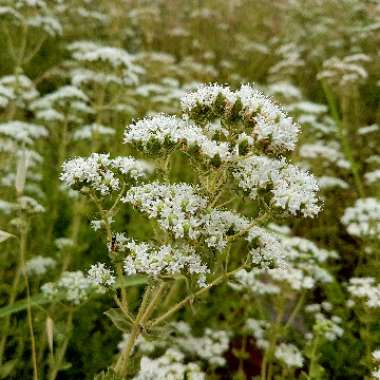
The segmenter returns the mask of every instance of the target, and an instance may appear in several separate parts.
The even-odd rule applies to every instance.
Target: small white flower
[[[276,349],[275,353],[275,357],[289,367],[301,368],[303,365],[304,359],[301,353],[298,348],[294,345],[293,344],[289,344],[281,343]]]
[[[50,257],[36,256],[26,262],[26,269],[28,273],[27,274],[40,276],[46,273],[49,269],[53,269],[56,265],[56,261]]]
[[[363,198],[357,200],[353,206],[346,209],[342,218],[341,219],[342,223],[346,226],[348,233],[354,236],[363,237],[377,237],[380,233],[380,202],[375,198]]]
[[[106,268],[105,264],[101,263],[97,263],[97,264],[92,265],[90,269],[88,271],[88,277],[98,285],[109,286],[113,286],[115,282],[115,277],[114,272],[110,269]]]

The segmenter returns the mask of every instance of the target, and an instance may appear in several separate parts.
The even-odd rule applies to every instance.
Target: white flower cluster
[[[271,233],[267,230],[263,228],[257,227],[252,227],[248,233],[247,240],[255,246],[250,252],[252,258],[252,262],[257,266],[266,269],[276,266],[284,266],[284,253],[283,248],[279,239],[275,235]]]
[[[289,117],[258,90],[248,85],[244,85],[237,91],[233,91],[226,87],[215,84],[200,86],[196,91],[186,94],[181,100],[183,110],[193,117],[206,114],[213,110],[222,117],[227,119],[237,116],[233,113],[237,113],[239,118],[247,125],[253,127],[252,134],[254,141],[267,145],[269,150],[279,152],[294,149],[297,139],[299,130],[297,126],[290,117]]]
[[[323,336],[326,340],[330,341],[334,341],[339,338],[343,336],[344,332],[343,328],[341,327],[342,323],[342,319],[338,316],[334,315],[328,316],[327,313],[330,313],[333,307],[331,303],[325,301],[321,303],[310,304],[305,307],[305,311],[311,315],[315,319],[315,323],[313,327],[314,333],[309,333],[306,335],[307,339],[313,339],[316,335]]]
[[[362,136],[377,132],[380,130],[380,126],[377,124],[371,124],[373,125],[369,125],[362,127],[360,127],[357,131],[358,134]]]
[[[200,359],[207,362],[207,366],[217,367],[220,366],[224,366],[226,363],[224,356],[225,352],[228,350],[230,341],[228,332],[221,330],[215,330],[208,328],[206,328],[203,335],[199,337],[196,337],[192,335],[189,327],[180,326],[179,332],[179,336],[175,338],[175,345],[179,346],[183,352],[190,354],[192,356],[196,356]]]
[[[73,134],[73,139],[76,140],[89,140],[93,138],[95,137],[93,136],[111,136],[115,134],[115,129],[96,123],[94,123],[89,125],[85,125],[77,129]]]
[[[17,207],[23,211],[32,214],[41,213],[45,212],[45,208],[35,199],[29,196],[23,196],[18,199],[18,205]]]
[[[332,57],[327,60],[323,62],[323,69],[318,75],[318,79],[323,79],[327,80],[332,83],[337,84],[342,87],[362,82],[366,80],[368,76],[367,70],[363,67],[363,64],[370,61],[370,57],[364,54],[354,54],[345,57],[341,59],[337,57]]]
[[[374,278],[370,277],[361,277],[363,278],[356,277],[352,277],[349,281],[347,288],[351,296],[355,298],[364,300],[368,308],[380,308],[380,284],[377,284]]]
[[[218,251],[223,251],[228,242],[228,237],[234,234],[243,232],[248,230],[250,226],[249,220],[233,212],[213,209],[209,212],[206,212],[204,216],[202,217],[200,225],[202,230],[202,235],[205,235],[205,242],[208,247],[214,248]]]
[[[317,159],[322,162],[328,165],[335,164],[339,168],[346,169],[350,169],[350,163],[345,158],[343,154],[340,150],[339,144],[333,141],[328,143],[324,141],[318,141],[312,144],[303,144],[300,149],[299,153],[301,158],[310,159]]]
[[[197,194],[197,190],[190,185],[184,183],[167,185],[155,182],[131,188],[123,199],[124,202],[128,202],[142,211],[147,214],[149,218],[157,218],[160,226],[165,229],[173,232],[176,238],[181,238],[185,236],[195,239],[199,236],[199,232],[197,228],[200,224],[200,220],[197,214],[206,207],[207,203],[206,199]]]
[[[185,379],[200,380],[205,380],[205,375],[197,364],[189,362],[185,364],[185,355],[176,349],[170,348],[161,356],[155,359],[144,356],[142,357],[140,365],[140,370],[133,380],[181,380]]]
[[[61,24],[57,18],[53,14],[46,1],[38,0],[2,0],[0,8],[0,16],[6,20],[17,26],[26,25],[30,28],[36,29],[44,32],[53,37],[63,33],[63,29]],[[50,3],[55,3],[54,1],[50,1]]]
[[[18,143],[27,145],[31,145],[35,140],[49,136],[45,127],[38,125],[20,121],[13,120],[8,122],[2,123],[0,125],[0,136],[6,137],[11,139]]]
[[[88,271],[88,278],[95,283],[102,286],[107,286],[109,287],[114,285],[116,279],[114,273],[112,269],[108,269],[103,263],[99,263],[92,265]]]
[[[360,237],[369,237],[378,238],[380,231],[380,201],[375,198],[363,198],[357,200],[353,206],[346,209],[341,219],[341,221],[346,227],[349,234]]]
[[[77,41],[68,46],[74,60],[82,64],[89,65],[96,78],[96,74],[100,71],[100,73],[121,73],[120,77],[123,84],[135,84],[138,80],[138,76],[143,70],[135,64],[135,57],[123,49],[109,46],[103,46],[91,41]],[[114,74],[112,82],[119,81]],[[94,76],[90,74],[87,78],[91,81]],[[103,79],[109,79],[108,75],[107,77],[103,77]],[[99,71],[99,65],[103,67]]]
[[[380,378],[380,350],[376,350],[372,352],[372,359],[376,366],[376,367],[372,372],[371,374],[374,379],[379,380]]]
[[[289,111],[300,113],[304,115],[318,115],[326,113],[328,110],[327,106],[323,104],[320,104],[309,101],[303,100],[305,101],[301,101],[293,103],[287,106],[286,109]]]
[[[127,275],[132,275],[138,273],[144,273],[151,276],[168,275],[174,275],[179,274],[185,271],[191,275],[198,275],[198,286],[205,286],[206,275],[209,271],[206,265],[203,264],[200,257],[193,248],[185,245],[174,247],[167,245],[157,247],[150,243],[136,243],[131,239],[125,246],[131,252],[124,260],[124,270]]]
[[[233,290],[239,291],[248,290],[254,294],[261,295],[268,295],[279,294],[281,290],[280,287],[267,281],[263,277],[263,270],[253,269],[249,272],[245,269],[242,269],[234,275],[234,280],[229,283],[229,285]]]
[[[289,42],[279,45],[281,46],[276,47],[274,52],[278,60],[275,64],[270,67],[269,72],[271,79],[281,78],[294,75],[301,68],[305,66],[306,62],[302,57],[303,49],[300,45],[293,42]]]
[[[77,190],[85,187],[89,187],[94,190],[98,191],[102,196],[107,195],[116,190],[120,190],[120,175],[124,176],[126,180],[138,181],[146,177],[151,172],[152,167],[144,161],[138,160],[132,157],[117,157],[112,160],[108,154],[104,154],[92,153],[89,157],[85,158],[80,157],[67,161],[63,165],[63,169],[60,178],[67,186]]]
[[[201,128],[188,121],[173,116],[157,115],[139,121],[129,126],[126,130],[124,136],[124,142],[134,144],[142,148],[147,152],[153,152],[160,149],[163,146],[169,149],[172,145],[179,144],[195,151],[198,149],[204,155],[211,159],[217,156],[223,161],[227,160],[231,158],[230,148],[228,143],[224,142],[217,142],[208,138],[203,132]]]
[[[87,300],[89,296],[95,293],[101,293],[102,289],[91,279],[86,277],[81,271],[76,271],[74,272],[63,272],[63,273],[58,281],[54,283],[45,283],[41,288],[42,292],[50,298],[58,300],[61,299],[70,303],[77,305]]]
[[[321,177],[316,177],[319,187],[322,190],[326,190],[335,188],[348,189],[349,187],[348,183],[343,180],[339,178],[328,176],[319,176]]]
[[[250,197],[253,199],[257,198],[259,191],[269,189],[272,194],[272,201],[275,206],[288,210],[293,215],[298,213],[312,217],[319,213],[320,209],[317,196],[318,184],[315,178],[307,171],[303,169],[287,163],[284,158],[280,160],[262,156],[250,156],[237,164],[233,174],[238,183],[239,187],[248,192]]]
[[[338,255],[333,251],[329,251],[319,248],[312,242],[306,239],[296,237],[286,236],[257,227],[253,227],[249,232],[248,239],[253,239],[257,246],[252,252],[254,259],[257,257],[255,264],[260,264],[261,268],[254,268],[250,271],[242,270],[236,273],[234,280],[230,284],[231,287],[239,291],[248,290],[254,294],[278,294],[282,291],[281,284],[286,286],[295,291],[314,289],[317,283],[328,283],[332,281],[332,277],[330,273],[321,266],[329,259],[336,259]],[[267,258],[267,265],[263,265],[259,260],[262,257]],[[278,265],[272,269],[273,261]],[[255,242],[256,237],[260,239]]]
[[[323,335],[326,340],[330,341],[334,341],[339,338],[343,336],[344,332],[343,328],[341,327],[342,319],[338,316],[334,315],[330,318],[327,318],[323,313],[318,313],[315,315],[316,323],[315,329],[319,332],[318,333]]]
[[[184,183],[174,184],[160,184],[156,182],[140,186],[132,187],[126,194],[122,201],[130,203],[135,207],[147,214],[149,218],[155,218],[163,229],[170,231],[174,234],[175,238],[188,238],[193,240],[203,237],[208,248],[214,248],[218,251],[222,251],[226,246],[228,242],[228,237],[236,233],[247,232],[250,224],[248,220],[234,212],[214,209],[206,210],[207,199],[196,193],[198,189]]]
[[[58,249],[62,251],[63,250],[73,248],[75,244],[73,240],[69,238],[61,237],[62,238],[57,238],[54,243]]]
[[[170,323],[170,334],[166,339],[162,339],[158,341],[150,341],[140,335],[135,344],[134,349],[145,355],[155,357],[155,353],[165,351],[169,345],[169,350],[178,353],[182,361],[186,363],[192,362],[196,359],[199,367],[212,368],[221,367],[227,364],[224,355],[229,350],[230,337],[230,333],[223,330],[217,330],[206,328],[204,332],[201,336],[194,336],[189,325],[183,321]],[[121,351],[127,343],[129,338],[129,334],[123,334],[123,339],[118,346]],[[157,358],[147,360],[146,363],[149,367],[150,360],[156,361],[157,360],[161,361],[165,354]],[[145,365],[141,363],[140,375],[147,369]],[[178,379],[183,380],[183,376]],[[175,379],[178,377],[172,377]]]
[[[84,114],[90,114],[94,112],[88,105],[89,100],[85,93],[75,86],[66,85],[57,89],[57,90],[38,99],[31,104],[31,108],[36,114],[37,118],[46,122],[61,122],[65,120],[72,122],[78,122],[82,120],[77,115]]]
[[[39,94],[35,87],[33,83],[28,77],[23,74],[16,75],[10,75],[1,77],[0,82],[0,108],[6,108],[10,103],[15,102],[19,108],[24,108],[32,101],[37,98]]]
[[[268,341],[267,332],[270,326],[270,322],[263,320],[258,320],[251,318],[250,318],[246,320],[245,328],[247,332],[252,333],[255,338],[256,343],[257,347],[261,349],[265,349],[267,348],[269,343]]]
[[[285,98],[296,99],[301,99],[302,97],[302,93],[300,89],[293,84],[289,82],[285,81],[280,81],[269,84],[267,88],[269,94],[274,95],[280,95]]]
[[[300,351],[296,346],[292,344],[281,343],[276,347],[275,354],[276,359],[277,359],[283,363],[288,367],[295,368],[299,368],[303,367],[304,359],[301,352]]]
[[[35,275],[40,276],[45,274],[49,269],[53,269],[56,265],[57,264],[55,260],[53,258],[41,256],[36,256],[26,262],[26,269],[28,274],[31,275]]]
[[[123,78],[115,74],[107,72],[101,72],[79,67],[80,68],[75,68],[70,71],[71,82],[74,86],[83,87],[86,85],[91,84],[105,85],[114,84],[121,85],[125,84]]]
[[[368,185],[371,185],[375,183],[379,183],[380,181],[380,169],[377,169],[366,173],[364,177],[365,177],[365,180]]]

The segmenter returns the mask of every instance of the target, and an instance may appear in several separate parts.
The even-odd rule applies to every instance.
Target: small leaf
[[[118,329],[124,332],[126,332],[130,331],[131,324],[121,311],[121,310],[116,308],[112,308],[103,313],[110,319]]]
[[[15,237],[15,235],[14,235],[2,230],[0,230],[0,243],[5,241],[12,237]]]
[[[95,374],[94,380],[123,380],[122,377],[118,376],[114,371],[114,370],[110,368],[106,372],[104,371],[96,375]]]

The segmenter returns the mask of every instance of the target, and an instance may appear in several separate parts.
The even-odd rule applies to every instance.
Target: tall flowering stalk
[[[255,88],[245,85],[236,91],[217,85],[207,85],[187,94],[181,99],[182,113],[180,117],[161,115],[146,118],[127,126],[123,141],[145,157],[146,161],[127,156],[111,158],[109,154],[93,154],[87,158],[76,158],[64,163],[61,178],[64,183],[90,198],[98,208],[99,218],[92,223],[95,229],[102,229],[106,235],[112,270],[102,263],[95,264],[88,274],[97,285],[112,290],[125,323],[130,326],[129,337],[113,369],[122,379],[132,375],[131,359],[136,341],[141,335],[148,334],[164,324],[178,311],[243,269],[280,267],[287,264],[276,244],[277,239],[265,226],[276,214],[311,217],[319,213],[320,208],[316,194],[318,187],[313,175],[287,161],[285,154],[295,148],[299,129],[292,119]],[[146,218],[151,228],[151,241],[139,241],[123,232],[114,231],[112,225],[122,207],[127,207]],[[137,311],[132,310],[128,298],[128,292],[123,287],[123,279],[137,274],[144,275],[149,279]],[[187,159],[191,174],[191,183],[175,182],[174,162],[180,156]],[[162,299],[172,296],[171,290],[183,277],[188,285],[188,295],[181,299],[162,303]],[[253,204],[256,211],[253,216],[244,215],[238,210],[247,203]]]

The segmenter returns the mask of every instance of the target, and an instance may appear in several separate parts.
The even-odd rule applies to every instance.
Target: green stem
[[[318,360],[317,350],[319,345],[320,337],[321,336],[317,335],[314,340],[310,357],[310,362],[308,376],[308,380],[312,380],[314,378],[312,377],[315,372],[315,365],[317,364]]]
[[[281,301],[276,318],[271,335],[270,339],[269,344],[265,352],[261,368],[261,380],[271,380],[272,374],[272,365],[271,365],[275,348],[277,341],[281,324],[284,314],[284,304],[282,299]]]
[[[3,359],[5,351],[6,342],[9,335],[9,333],[11,318],[10,316],[6,316],[4,324],[2,330],[2,335],[0,343],[0,367],[3,362]],[[21,270],[21,263],[19,262],[18,266],[15,273],[11,290],[9,298],[8,305],[11,306],[15,303],[17,295],[18,288],[20,280]]]
[[[51,367],[49,371],[48,380],[55,380],[62,366],[67,349],[69,340],[70,340],[71,336],[72,326],[73,315],[73,311],[74,310],[70,309],[67,319],[65,333],[65,338],[60,348],[56,355],[52,356],[52,363]]]
[[[288,319],[286,323],[284,328],[287,329],[289,328],[298,314],[304,302],[306,295],[306,291],[303,291],[296,305]]]
[[[224,273],[218,277],[207,286],[198,290],[194,293],[188,296],[181,301],[176,304],[165,313],[148,324],[148,327],[151,328],[158,325],[162,323],[187,304],[194,300],[196,298],[207,292],[211,288],[219,284],[224,280],[230,277],[234,274],[240,270],[244,268],[244,265],[228,273]]]
[[[141,330],[141,324],[142,318],[146,310],[149,305],[149,300],[152,290],[151,286],[148,286],[144,293],[143,299],[139,308],[139,310],[132,326],[131,332],[126,346],[121,353],[114,368],[117,375],[123,378],[126,378],[128,373],[129,358],[131,354],[137,339],[140,334]]]
[[[33,376],[33,380],[39,380],[38,372],[37,359],[36,346],[34,332],[33,327],[32,310],[30,294],[30,290],[27,271],[26,268],[25,258],[26,254],[27,230],[27,225],[22,225],[20,228],[20,256],[21,264],[23,275],[25,281],[25,285],[27,296],[27,318],[30,336],[31,342],[32,354]]]

